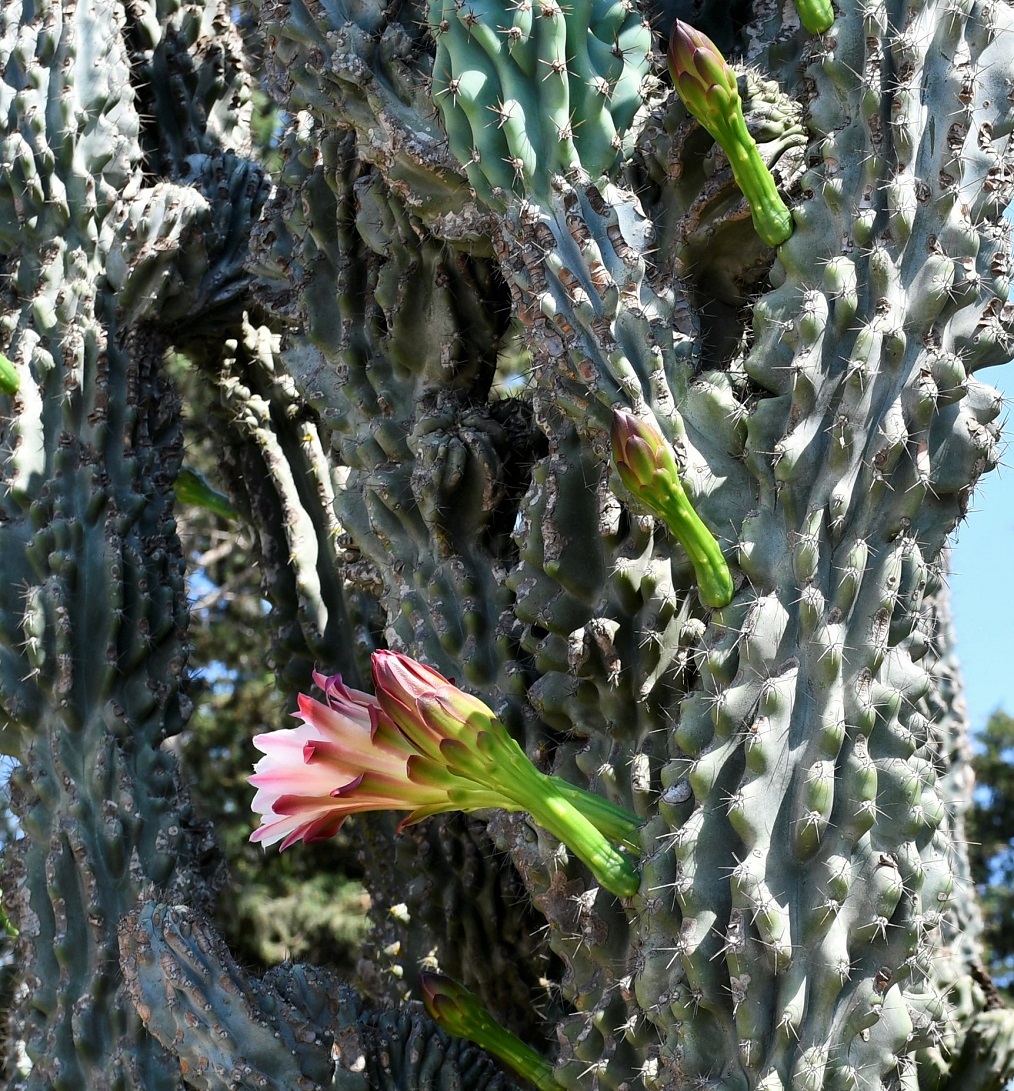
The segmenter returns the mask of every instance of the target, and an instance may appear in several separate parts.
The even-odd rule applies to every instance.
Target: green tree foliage
[[[196,710],[178,744],[185,774],[200,816],[211,823],[229,866],[227,893],[217,900],[220,927],[243,963],[269,965],[288,957],[350,969],[354,949],[365,933],[368,898],[359,879],[347,837],[303,847],[300,852],[268,853],[247,839],[257,821],[250,811],[251,790],[247,780],[257,753],[251,742],[255,734],[285,726],[294,704],[278,691],[271,667],[265,662],[262,636],[267,605],[262,599],[250,531],[204,506],[177,501],[177,514],[187,562],[191,605],[191,696]],[[186,466],[200,473],[213,488],[221,489],[212,441],[215,424],[213,408],[181,358],[174,370],[176,379],[187,392]]]
[[[996,984],[1011,995],[1014,982],[1014,717],[998,709],[991,716],[978,740],[980,749],[973,759],[977,788],[973,806],[969,809],[967,822],[970,862],[981,899],[985,922],[984,938],[990,958],[989,968]]]

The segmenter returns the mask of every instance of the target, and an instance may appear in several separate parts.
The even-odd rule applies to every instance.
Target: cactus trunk
[[[1001,399],[977,374],[1011,356],[1014,315],[1008,297],[1014,15],[1002,0],[814,5],[697,6],[691,114],[668,82],[660,51],[682,6],[589,0],[248,4],[238,27],[218,4],[38,2],[0,10],[0,394],[4,487],[0,503],[0,749],[18,759],[13,800],[23,836],[4,852],[4,907],[19,930],[10,1035],[27,1051],[23,1088],[509,1088],[513,1079],[477,1048],[438,1029],[420,1005],[420,964],[472,1013],[458,1020],[539,1082],[580,1091],[987,1091],[1014,1076],[1014,1015],[998,1004],[980,964],[979,920],[961,838],[972,781],[946,595],[947,543],[981,474],[997,465]],[[385,815],[350,820],[372,889],[374,930],[352,983],[323,967],[284,965],[259,978],[239,965],[209,921],[224,862],[192,808],[167,741],[187,724],[187,604],[173,506],[196,498],[252,528],[267,602],[264,649],[285,692],[309,692],[314,668],[365,690],[374,652],[402,652],[456,683],[517,763],[529,794],[469,818],[437,816],[398,835]],[[183,476],[180,406],[164,365],[177,352],[217,402],[216,444],[229,498]],[[256,163],[249,129],[254,74],[285,111],[276,171]],[[734,125],[703,127],[718,90],[738,104]],[[447,748],[469,775],[498,764]],[[595,844],[568,849],[575,814]]]

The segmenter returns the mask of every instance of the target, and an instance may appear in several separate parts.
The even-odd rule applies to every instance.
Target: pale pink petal
[[[250,837],[251,841],[269,846],[288,838],[294,832],[300,830],[306,825],[306,816],[283,816],[276,819],[265,822],[253,831]]]
[[[437,672],[396,654],[381,652],[374,655],[374,674],[380,699],[345,686],[339,676],[313,675],[325,698],[325,703],[303,694],[298,697],[297,727],[259,734],[253,741],[262,754],[249,780],[256,789],[252,807],[262,820],[250,840],[285,849],[300,840],[310,841],[333,836],[350,813],[392,809],[412,812],[408,821],[462,806],[476,791],[476,786],[449,773],[451,783],[441,777],[411,779],[408,763],[424,754],[446,770],[439,744],[448,737],[421,714],[420,703],[432,706],[442,719],[455,718],[465,727],[473,710],[488,718],[493,714],[477,700],[461,693]],[[459,703],[466,714],[458,717]]]
[[[312,725],[304,724],[298,727],[281,729],[256,735],[253,739],[254,745],[264,753],[281,757],[288,751],[299,752],[306,741],[321,734]]]
[[[404,762],[412,750],[394,729],[384,721],[378,723],[375,732],[370,724],[356,723],[310,698],[300,695],[300,708],[307,725],[313,728],[302,741],[306,742],[319,740],[341,750],[343,762],[353,764],[361,768],[368,768],[376,763],[380,754],[385,762],[393,760]]]
[[[337,784],[346,783],[359,775],[360,770],[331,770],[321,767],[273,767],[263,768],[263,759],[255,768],[255,772],[249,780],[258,791],[258,797],[255,801],[255,809],[263,811],[260,799],[269,802],[282,794],[291,793],[313,798],[326,798]]]
[[[342,683],[340,674],[325,676],[315,671],[313,675],[314,681],[324,694],[326,703],[329,707],[346,715],[350,718],[363,723],[368,722],[371,708],[379,707],[376,698],[370,695],[346,686]]]

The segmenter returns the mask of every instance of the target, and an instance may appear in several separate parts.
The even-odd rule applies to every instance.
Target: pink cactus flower
[[[314,672],[314,682],[323,692],[326,704],[301,693],[298,698],[301,726],[257,735],[252,741],[264,754],[249,781],[258,789],[252,804],[263,820],[250,839],[285,850],[299,840],[310,842],[334,836],[350,813],[375,810],[409,810],[402,827],[441,811],[477,809],[504,805],[503,795],[470,778],[460,766],[470,764],[460,744],[454,773],[440,747],[463,733],[475,737],[476,730],[463,730],[462,713],[495,722],[492,712],[476,699],[462,692],[436,671],[396,653],[381,651],[374,655],[373,667],[379,699],[344,685],[339,675],[325,676]]]
[[[339,676],[313,675],[325,701],[299,695],[299,727],[257,735],[253,742],[263,753],[250,780],[257,790],[252,807],[263,819],[250,839],[285,849],[300,840],[309,842],[333,836],[350,813],[379,810],[407,810],[402,827],[441,812],[495,808],[529,812],[536,822],[568,844],[609,890],[627,897],[637,889],[638,878],[629,859],[609,841],[611,836],[628,848],[636,845],[637,819],[609,802],[538,771],[489,707],[433,670],[396,652],[378,651],[372,661],[376,698],[343,685]]]
[[[440,793],[413,785],[407,777],[408,760],[415,751],[398,729],[382,714],[376,698],[345,686],[338,675],[324,676],[314,672],[314,682],[322,690],[326,704],[301,693],[297,718],[303,721],[299,727],[259,734],[253,744],[266,755],[258,761],[250,781],[257,789],[252,806],[262,817],[262,822],[250,839],[270,846],[280,841],[282,851],[301,839],[307,843],[333,836],[349,814],[369,810],[398,809],[436,802]]]

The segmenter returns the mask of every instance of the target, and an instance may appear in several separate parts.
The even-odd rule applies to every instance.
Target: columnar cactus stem
[[[117,311],[117,288],[142,310],[184,291],[192,314],[209,265],[228,279],[229,261],[210,239],[181,255],[180,240],[211,208],[200,188],[147,187],[123,11],[99,4],[76,12],[55,3],[14,4],[0,14],[2,52],[0,146],[7,169],[0,171],[0,338],[16,365],[17,390],[7,383],[0,527],[0,684],[4,749],[20,759],[12,796],[25,837],[9,848],[3,871],[5,906],[19,918],[18,956],[24,996],[15,1023],[31,1066],[27,1087],[178,1089],[173,1062],[140,1025],[119,973],[115,927],[147,881],[200,905],[212,888],[203,860],[205,832],[195,819],[163,741],[183,728],[190,707],[183,691],[186,615],[183,563],[172,517],[172,484],[183,451],[178,400],[160,368],[169,341],[150,327],[134,328]],[[186,53],[189,44],[169,7],[158,32]],[[140,260],[152,231],[152,220],[162,223],[161,246]],[[229,178],[221,168],[215,186],[229,193]],[[186,289],[179,287],[179,261],[188,271]]]
[[[459,1040],[450,1040],[417,1008],[401,1014],[371,1012],[354,992],[328,972],[297,965],[278,966],[259,981],[237,964],[207,918],[185,907],[147,901],[121,922],[120,937],[127,986],[150,1032],[179,1056],[188,1087],[209,1091],[226,1088],[298,1087],[307,1091],[366,1091],[425,1086],[441,1068],[456,1073],[459,1084],[481,1091],[514,1091],[488,1058]],[[223,994],[244,999],[242,1003],[221,1004]]]
[[[272,189],[249,157],[249,90],[240,43],[225,5],[21,3],[0,6],[0,346],[6,492],[0,497],[0,745],[21,759],[15,796],[24,837],[4,858],[5,904],[20,930],[17,1026],[34,1066],[26,1087],[173,1089],[274,1085],[401,1091],[501,1088],[505,1082],[473,1046],[447,1040],[409,999],[419,963],[462,979],[491,1018],[536,1048],[538,1083],[582,1091],[994,1090],[1010,1077],[1014,1027],[980,967],[954,794],[969,791],[940,600],[944,547],[980,474],[997,462],[999,398],[974,373],[1012,355],[1009,267],[1011,8],[1000,0],[803,5],[809,38],[782,4],[698,13],[701,29],[746,63],[735,75],[681,23],[679,85],[719,130],[724,153],[652,72],[651,30],[670,31],[664,4],[570,0],[263,1],[244,24],[288,117]],[[404,654],[455,680],[487,755],[449,736],[414,762],[447,797],[450,777],[517,764],[529,815],[502,808],[411,827],[366,822],[357,834],[383,941],[363,950],[361,985],[392,1008],[379,1016],[327,971],[285,966],[259,979],[239,968],[202,913],[215,860],[192,818],[164,740],[184,726],[185,601],[171,506],[181,451],[177,406],[159,364],[171,347],[216,391],[228,500],[257,538],[272,663],[289,693],[334,670],[362,688],[374,653]],[[553,809],[576,813],[613,851],[605,890],[554,834],[568,835]],[[665,443],[647,442],[611,463],[610,432],[617,410],[657,424]],[[686,495],[669,514],[612,486],[649,493],[662,460]]]

